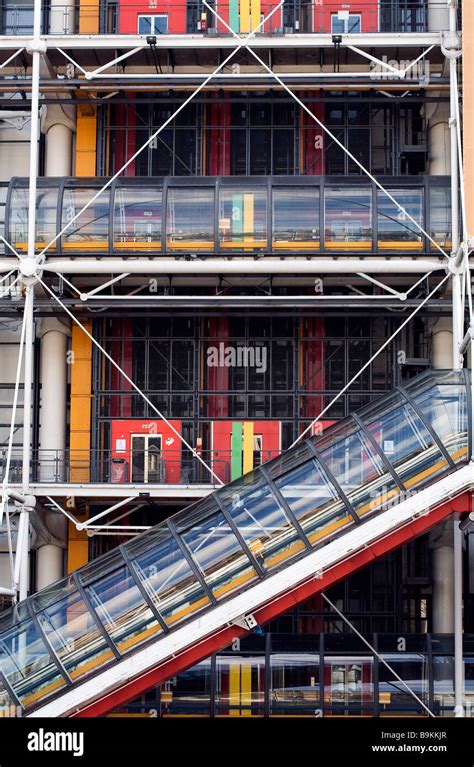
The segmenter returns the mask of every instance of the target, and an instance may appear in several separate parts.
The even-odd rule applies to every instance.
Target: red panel
[[[233,421],[216,421],[211,424],[211,448],[214,464],[213,468],[216,474],[224,481],[229,481],[231,474],[230,466],[231,456],[232,423],[239,423],[238,419]],[[279,421],[254,421],[254,435],[262,435],[263,460],[265,462],[279,455],[281,451],[281,425]]]
[[[133,353],[132,330],[132,321],[129,319],[113,319],[111,322],[111,335],[113,339],[110,343],[110,354],[112,358],[131,379],[132,377]],[[110,370],[111,390],[115,392],[122,392],[122,396],[113,396],[111,399],[111,406],[110,411],[112,417],[130,417],[132,414],[132,397],[128,396],[123,392],[132,391],[132,386],[122,374],[115,367],[111,365]]]
[[[379,25],[379,0],[349,0],[338,5],[334,0],[322,0],[322,8],[320,3],[315,3],[315,31],[319,31],[322,28],[326,32],[331,32],[331,17],[340,10],[347,11],[351,14],[359,14],[361,17],[361,32],[364,33],[378,31]]]
[[[170,8],[171,4],[170,0],[166,0],[162,2],[157,1],[151,8],[149,2],[143,2],[143,0],[126,0],[120,4],[119,15],[119,33],[137,34],[138,30],[138,15],[168,15],[168,29],[169,33],[182,34],[186,33],[186,0],[179,0],[170,13]]]
[[[302,172],[306,175],[324,175],[324,148],[327,137],[323,130],[309,114],[301,109],[301,120],[303,139],[302,143],[303,149],[303,163]],[[325,119],[325,104],[311,99],[307,104],[309,110],[324,124]]]
[[[211,367],[207,366],[207,371],[208,388],[209,392],[224,392],[228,391],[229,385],[229,368],[223,366]],[[226,342],[229,336],[229,327],[228,318],[223,317],[209,319],[209,346],[218,346],[219,343]],[[218,394],[214,395],[210,394],[208,402],[208,416],[211,418],[228,417],[228,396],[224,394]]]
[[[130,478],[131,435],[138,434],[149,434],[162,435],[162,452],[166,469],[166,482],[172,484],[179,484],[181,480],[181,445],[179,440],[168,424],[160,420],[147,420],[134,419],[130,420],[121,420],[112,422],[111,429],[111,458],[124,458],[128,464]],[[181,434],[181,420],[170,420],[169,423]],[[119,439],[121,444],[116,444]]]
[[[452,513],[465,512],[471,508],[471,493],[465,493],[441,506],[435,512],[421,517],[415,522],[388,536],[367,549],[359,552],[350,559],[325,572],[322,578],[313,579],[303,584],[253,614],[262,626],[314,594],[327,588],[347,575],[359,569],[378,557],[386,554],[414,537],[425,532]],[[242,637],[247,632],[237,627],[229,627],[196,645],[159,667],[146,673],[103,698],[89,705],[72,716],[77,717],[94,717],[102,715],[125,704],[174,675],[197,663],[217,651],[229,645],[235,637]]]
[[[230,103],[211,103],[209,111],[210,115],[210,125],[220,127],[213,127],[208,132],[209,162],[209,172],[211,176],[230,176]],[[211,94],[211,98],[217,98],[219,94]],[[230,94],[225,94],[227,98]]]

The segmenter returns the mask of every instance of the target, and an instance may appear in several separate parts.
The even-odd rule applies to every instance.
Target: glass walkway
[[[270,598],[269,584],[283,574],[285,592],[297,583],[295,565],[357,529],[359,537],[375,517],[380,520],[412,495],[455,472],[469,461],[469,390],[467,372],[438,371],[425,373],[328,429],[323,437],[313,437],[86,566],[0,615],[0,715],[9,716],[48,712],[47,704],[76,691],[74,701],[89,701],[138,674],[137,655],[145,647],[150,665],[157,662],[149,650],[163,642],[162,658],[174,657],[196,640],[198,627],[202,642],[213,630],[216,635],[228,624],[232,606],[241,607],[243,594],[254,609],[265,603],[263,594]],[[321,588],[314,580],[314,592]]]

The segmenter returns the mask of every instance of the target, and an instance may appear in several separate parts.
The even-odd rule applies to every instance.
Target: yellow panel
[[[70,422],[71,482],[87,482],[90,478],[90,442],[92,383],[92,341],[77,325],[73,325],[72,332],[72,344],[71,387]],[[85,328],[91,333],[93,323],[89,320],[84,322]]]
[[[97,34],[99,31],[99,0],[80,0],[79,34]]]
[[[254,31],[259,25],[261,21],[261,0],[251,0],[251,31]]]
[[[251,30],[250,26],[251,22],[250,13],[250,0],[240,0],[240,33],[249,33]]]
[[[254,466],[254,426],[253,422],[248,422],[243,424],[243,472],[244,474],[253,470]]]
[[[252,700],[251,698],[252,694],[252,685],[251,664],[244,664],[241,668],[241,702],[243,706],[247,706],[250,708],[243,708],[241,712],[241,716],[251,716],[251,711],[250,707]]]
[[[96,154],[97,132],[97,115],[95,107],[79,105],[77,109],[76,132],[76,176],[96,176]]]
[[[231,664],[229,668],[229,712],[230,716],[239,716],[240,714],[239,706],[240,702],[240,666],[237,664]]]
[[[244,194],[244,206],[243,225],[243,229],[244,233],[248,233],[250,236],[244,238],[245,243],[253,240],[254,226],[254,194],[250,193],[251,194]]]

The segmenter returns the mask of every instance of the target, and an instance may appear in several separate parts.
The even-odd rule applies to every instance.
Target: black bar
[[[213,594],[204,577],[184,543],[177,532],[174,524],[169,518],[165,523],[192,571],[208,597],[212,605],[217,605],[217,601]]]
[[[347,497],[336,479],[313,443],[311,439],[305,439],[304,441],[318,461],[330,484],[332,484],[337,493],[349,512],[356,524],[360,524],[360,520]]]
[[[56,654],[53,648],[48,640],[31,603],[31,597],[25,600],[30,617],[34,624],[37,631],[45,645],[51,660],[58,670],[65,681],[67,686],[70,687],[73,683],[67,671]]]
[[[257,470],[262,474],[265,479],[272,494],[277,502],[281,505],[304,543],[307,550],[312,552],[313,548],[302,528],[282,494],[280,490],[275,486],[266,468],[262,464]]]
[[[77,571],[71,572],[71,574],[77,588],[93,620],[106,642],[106,643],[116,659],[118,660],[122,657],[120,653],[112,639],[109,635],[97,614],[83,586],[80,581]]]
[[[145,588],[136,571],[133,562],[130,558],[126,549],[123,544],[119,546],[120,553],[121,553],[133,580],[135,583],[146,603],[149,607],[153,615],[165,633],[169,633],[169,628],[164,619],[154,604],[151,598],[147,593]]]
[[[354,413],[350,415],[352,418],[360,428],[362,432],[381,459],[387,470],[391,475],[400,490],[405,491],[406,489],[403,483],[396,472],[393,466],[390,462],[382,449],[361,419]]]
[[[411,396],[402,386],[397,386],[396,389],[401,393],[404,398],[412,407],[415,412],[423,423],[428,432],[430,433],[435,443],[451,467],[455,467],[455,463],[439,437],[434,430],[430,423]]]
[[[214,497],[222,513],[228,524],[236,536],[241,546],[248,557],[260,578],[265,577],[266,573],[256,558],[244,539],[229,513],[225,507],[218,493],[214,493]]]
[[[468,425],[468,447],[469,453],[468,460],[472,455],[473,450],[472,443],[472,430],[473,426],[472,421],[472,396],[470,376],[468,368],[463,368],[462,372],[464,376],[466,391],[467,419]]]

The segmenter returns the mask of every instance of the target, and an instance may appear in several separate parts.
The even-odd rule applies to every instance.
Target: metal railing
[[[122,456],[110,449],[74,450],[37,450],[32,451],[30,466],[30,481],[47,484],[77,483],[84,484],[115,484],[188,485],[203,484],[218,485],[217,480],[187,451],[169,451],[154,458],[152,468],[146,464],[151,453],[134,452],[132,460],[129,454]],[[224,483],[230,482],[232,477],[232,451],[217,451],[203,450],[198,453]],[[21,448],[13,448],[10,466],[9,483],[17,484],[22,482],[22,457]],[[0,481],[3,481],[7,457],[7,448],[2,448],[0,452]],[[263,450],[259,455],[259,462],[265,463],[278,455],[276,451]]]
[[[265,0],[253,3],[253,13],[245,14],[241,12],[238,0],[219,0],[218,11],[221,21],[198,0],[194,2],[155,1],[151,3],[136,4],[102,1],[98,4],[83,4],[76,1],[57,3],[53,1],[43,3],[42,33],[51,35],[84,34],[181,35],[186,34],[211,35],[228,35],[227,23],[235,33],[247,34],[277,7],[279,0]],[[448,27],[447,7],[443,0],[364,0],[352,4],[349,10],[336,0],[286,0],[284,7],[275,12],[260,30],[259,34],[274,35],[315,34],[347,34],[389,32],[420,34],[429,31],[438,31]],[[33,2],[27,4],[9,3],[2,6],[2,35],[27,35],[32,33],[33,21]]]

